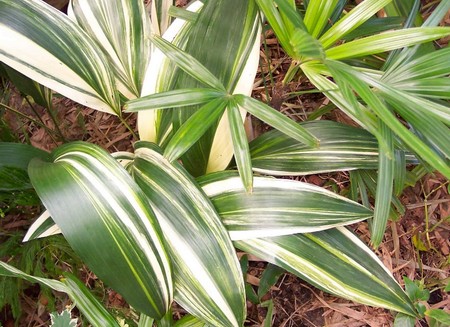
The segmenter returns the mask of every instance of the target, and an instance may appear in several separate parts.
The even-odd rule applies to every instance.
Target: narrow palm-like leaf
[[[180,165],[176,163],[172,164],[147,143],[136,143],[136,158],[133,166],[132,173],[135,179],[147,195],[154,209],[170,249],[174,268],[175,298],[184,308],[204,321],[214,326],[242,326],[245,315],[245,305],[243,277],[230,238],[217,213],[209,200]]]
[[[225,92],[220,92],[214,89],[205,89],[200,88],[196,89],[187,89],[175,90],[153,94],[136,99],[127,102],[125,108],[127,112],[134,112],[142,110],[155,109],[161,109],[181,107],[191,105],[203,104],[211,101],[217,98],[225,96]]]
[[[209,326],[197,318],[191,315],[186,315],[175,323],[174,327],[206,327]]]
[[[61,280],[70,291],[71,292],[67,292],[78,308],[93,326],[119,326],[118,322],[93,295],[85,285],[85,284],[73,275],[68,273],[64,273],[64,278]]]
[[[330,121],[312,121],[300,123],[304,128],[320,140],[320,145],[316,148],[310,148],[278,131],[271,131],[263,134],[250,143],[253,169],[257,172],[271,175],[286,176],[311,174],[335,171],[346,171],[356,169],[376,169],[378,165],[378,142],[374,136],[362,129]],[[406,157],[409,163],[417,163],[417,159],[409,153]]]
[[[274,264],[278,265],[319,288],[325,291],[354,301],[373,306],[382,307],[401,312],[414,316],[416,312],[413,305],[408,297],[385,267],[369,248],[347,229],[342,227],[310,234],[300,234],[261,239],[254,239],[234,242],[237,247],[245,251]]]
[[[151,17],[152,25],[154,32],[158,35],[163,35],[168,28],[170,23],[169,10],[173,6],[174,2],[173,0],[156,0],[151,2]]]
[[[211,126],[213,124],[217,122],[223,114],[227,103],[226,99],[222,97],[223,98],[218,98],[208,103],[201,108],[187,120],[171,139],[164,152],[166,157],[171,161],[176,160],[186,152]]]
[[[84,105],[103,111],[116,114],[120,113],[119,101],[108,61],[95,44],[81,29],[64,14],[42,1],[10,0],[0,0],[0,60],[32,79]]]
[[[230,125],[231,135],[233,144],[235,160],[241,177],[242,182],[245,188],[248,193],[252,193],[253,178],[252,165],[249,149],[249,146],[247,138],[240,113],[239,108],[234,99],[231,99],[228,104],[227,110],[228,118]]]
[[[152,52],[151,59],[145,74],[144,80],[141,92],[141,96],[145,96],[163,91],[167,91],[171,88],[165,88],[173,76],[175,70],[171,69],[171,62],[160,49],[154,48]],[[154,110],[147,110],[139,112],[137,122],[141,140],[156,142],[160,142],[163,136],[168,131],[161,127],[161,112]],[[164,39],[179,46],[187,39],[186,34],[191,24],[185,20],[179,19],[175,19],[168,29],[163,34]],[[185,9],[193,12],[197,12],[201,10],[203,6],[202,1],[194,1]],[[152,11],[152,23],[158,22],[154,17],[156,11]],[[152,2],[152,5],[158,2],[164,2],[164,0]]]
[[[263,121],[287,135],[309,146],[313,147],[318,145],[318,140],[306,130],[298,124],[297,124],[292,120],[270,107],[259,101],[247,96],[240,96],[236,96],[239,105],[243,107],[254,116]]]
[[[321,36],[319,40],[322,44],[324,48],[328,48],[347,34],[350,33],[376,14],[376,13],[393,0],[367,0],[362,2],[357,6],[353,9],[335,24],[325,33]]]
[[[343,85],[338,86],[327,78],[327,74],[323,71],[324,65],[309,61],[301,65],[302,70],[311,82],[329,98],[336,106],[342,110],[361,126],[374,135],[378,135],[378,128],[376,116],[369,110],[363,106],[353,101],[354,96],[351,96],[351,91]]]
[[[403,91],[422,97],[441,99],[450,99],[450,94],[448,91],[450,88],[450,80],[447,76],[442,78],[431,78],[415,80],[409,80],[405,82],[400,82],[395,84],[395,87]],[[428,103],[439,110],[435,110],[437,115],[442,116],[443,114],[448,115],[445,111],[450,111],[441,105],[437,105],[436,103],[430,102]]]
[[[164,247],[161,231],[144,194],[118,162],[101,149],[86,143],[78,142],[59,147],[53,155],[54,163],[49,163],[34,159],[30,164],[29,172],[32,183],[44,204],[70,244],[92,271],[107,284],[122,294],[129,304],[150,316],[163,317],[170,303],[172,296],[172,286],[169,260]]]
[[[212,201],[231,237],[234,240],[284,235],[322,230],[353,223],[371,217],[373,212],[359,204],[319,187],[305,183],[290,180],[259,177],[254,176],[253,192],[248,194],[242,184],[238,175],[234,172],[218,173],[207,175],[199,180],[204,191]]]
[[[122,93],[128,98],[133,98],[139,96],[143,81],[144,74],[150,57],[150,45],[149,41],[150,33],[150,21],[146,10],[142,1],[108,0],[91,1],[87,0],[72,0],[70,3],[70,10],[77,22],[102,48],[107,55],[116,74]]]
[[[396,31],[390,31],[356,40],[348,42],[326,50],[326,54],[328,58],[337,60],[354,58],[388,51],[434,40],[446,36],[450,34],[450,27],[430,27],[428,28],[413,28]]]
[[[157,36],[153,36],[152,41],[158,48],[178,66],[185,72],[198,81],[199,81],[214,89],[222,91],[224,88],[223,83],[218,80],[209,70],[196,59],[192,56],[178,48],[164,39]]]
[[[324,1],[318,0],[310,0],[304,18],[304,22],[310,33],[314,38],[318,38],[321,33],[329,21],[328,21],[332,14],[339,0]]]
[[[327,65],[332,69],[334,78],[339,80],[338,84],[346,85],[350,85],[377,115],[395,134],[399,136],[406,145],[436,169],[446,176],[450,176],[450,169],[447,163],[431,148],[405,127],[392,112],[372,91],[364,81],[367,77],[355,71],[348,66],[341,63],[331,62]],[[406,118],[418,119],[422,116],[422,121],[426,120],[427,118],[416,113],[416,115],[410,115]],[[448,133],[445,133],[443,137],[447,137]],[[428,129],[433,127],[427,124]],[[439,128],[438,122],[434,124]]]
[[[392,195],[393,191],[394,169],[394,143],[393,132],[382,122],[380,122],[380,128],[382,135],[384,138],[384,143],[387,147],[387,149],[380,147],[379,152],[379,157],[378,176],[375,203],[374,217],[372,221],[371,230],[371,241],[374,247],[378,247],[382,241],[388,221]]]
[[[24,279],[32,283],[39,283],[57,291],[66,293],[74,301],[76,306],[92,325],[97,326],[104,326],[119,327],[119,325],[112,315],[100,304],[80,281],[71,275],[66,275],[66,278],[61,281],[33,276],[27,274],[1,261],[0,262],[0,276],[6,276],[20,278]]]
[[[256,2],[261,11],[263,12],[265,17],[270,24],[276,35],[279,41],[282,45],[286,52],[292,56],[294,52],[289,42],[291,33],[283,20],[283,18],[280,14],[273,0],[256,0]]]

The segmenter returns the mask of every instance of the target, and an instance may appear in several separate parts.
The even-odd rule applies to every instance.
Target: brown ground
[[[401,219],[389,224],[384,240],[377,253],[399,282],[403,284],[402,276],[423,281],[432,292],[426,307],[450,310],[450,295],[442,290],[450,281],[450,209],[449,182],[438,174],[428,174],[415,185],[405,190],[401,199],[407,211]],[[284,274],[264,299],[271,299],[275,302],[273,325],[277,327],[350,326],[393,326],[393,316],[389,311],[357,304],[330,296],[306,284],[291,274]],[[271,33],[267,33],[268,51],[261,51],[261,68],[255,83],[254,96],[268,103],[296,120],[303,120],[306,115],[326,104],[326,99],[316,94],[308,94],[286,99],[290,92],[311,89],[310,85],[301,79],[281,88],[281,81],[290,63]],[[66,141],[75,140],[85,140],[100,145],[109,151],[130,150],[134,137],[115,117],[82,107],[64,98],[55,98],[54,105],[59,127]],[[32,145],[49,151],[62,141],[31,121],[6,110],[4,117],[23,143],[28,140]],[[22,298],[23,315],[18,326],[46,326],[50,322],[45,301],[38,286],[29,286]],[[20,208],[12,214],[0,219],[0,241],[5,241],[4,235],[17,231],[25,232],[36,215],[36,208]],[[100,282],[85,268],[80,275],[88,286],[102,289],[105,302],[118,311],[128,313],[128,307],[119,294],[103,288]],[[345,173],[308,176],[302,180],[338,191],[344,190],[348,185],[348,177]],[[248,326],[260,326],[266,316],[266,309],[248,302]],[[250,258],[249,282],[256,287],[266,264],[256,258]],[[13,89],[8,105],[33,118],[38,117]],[[50,129],[55,130],[55,125],[46,109],[36,106],[36,110]],[[6,327],[14,325],[7,307],[0,311],[0,322]],[[351,123],[347,116],[336,110],[328,114],[325,118]],[[358,224],[353,228],[366,241],[370,240],[366,224]],[[255,137],[268,128],[255,121],[253,125]],[[60,309],[67,303],[67,298],[59,294],[57,304]],[[270,71],[275,83],[263,83]],[[125,118],[131,126],[135,126],[135,118],[131,115]],[[181,308],[175,308],[175,317],[184,313]],[[427,321],[420,321],[416,326],[427,326]]]

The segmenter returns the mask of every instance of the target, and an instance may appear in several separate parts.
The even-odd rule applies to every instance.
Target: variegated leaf
[[[115,88],[114,78],[108,60],[98,48],[94,41],[64,14],[42,1],[36,0],[0,0],[0,60],[37,82],[54,90],[71,99],[91,108],[119,115],[120,111],[119,97]]]
[[[313,285],[329,293],[361,303],[368,305],[386,308],[414,316],[416,315],[414,305],[383,264],[367,246],[352,233],[344,227],[313,233],[247,240],[235,242],[237,247],[260,258],[277,265],[298,276]]]
[[[101,47],[107,55],[116,74],[120,91],[128,98],[138,97],[141,90],[145,71],[147,67],[150,56],[150,20],[143,1],[109,0],[98,0],[94,1],[84,0],[72,0],[69,8],[76,21]]]
[[[39,283],[48,287],[56,291],[63,292],[69,295],[72,300],[80,311],[93,326],[104,326],[119,327],[117,321],[88,290],[85,285],[72,275],[67,274],[62,281],[39,277],[29,275],[1,261],[0,262],[0,276],[5,276],[21,278],[32,283]]]
[[[131,172],[138,184],[147,195],[156,214],[170,249],[174,268],[175,298],[184,308],[204,321],[214,326],[242,326],[245,316],[245,295],[243,278],[231,240],[216,211],[209,200],[197,185],[178,163],[172,164],[159,153],[155,146],[145,142],[136,143],[136,158]]]
[[[223,172],[204,176],[199,181],[204,191],[211,200],[222,219],[229,233],[232,240],[267,237],[312,232],[350,224],[369,218],[373,215],[372,211],[361,205],[346,198],[324,189],[313,185],[292,180],[270,178],[254,176],[253,190],[251,194],[247,193],[238,174],[234,172]]]
[[[30,164],[29,171],[30,178],[38,194],[54,220],[70,244],[92,271],[108,285],[123,295],[127,302],[139,311],[156,318],[162,317],[167,310],[172,298],[172,284],[170,264],[160,228],[144,194],[118,162],[99,147],[84,142],[75,142],[61,147],[54,151],[52,164],[34,159]]]
[[[320,144],[318,148],[311,148],[277,131],[272,131],[265,133],[250,143],[252,162],[254,171],[270,175],[287,176],[303,175],[337,171],[345,171],[357,169],[376,169],[378,165],[378,142],[374,136],[362,129],[330,121],[312,121],[300,123],[302,126],[319,140]],[[407,163],[417,163],[415,157],[411,154],[407,154]]]

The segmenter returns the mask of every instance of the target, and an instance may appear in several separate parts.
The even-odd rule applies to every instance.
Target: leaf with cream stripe
[[[115,72],[121,92],[128,98],[139,97],[143,82],[144,72],[147,67],[150,56],[150,22],[148,14],[142,1],[114,0],[98,0],[94,1],[86,0],[71,0],[69,7],[70,11],[76,21],[101,47],[108,57]]]
[[[54,220],[70,244],[92,271],[108,285],[124,296],[128,303],[138,310],[152,317],[159,318],[165,314],[172,299],[172,288],[171,269],[161,230],[145,196],[129,175],[118,162],[99,147],[84,142],[76,142],[60,147],[54,151],[52,164],[34,158],[29,167],[30,178],[38,194]]]
[[[415,316],[416,312],[414,306],[411,301],[386,268],[370,249],[350,231],[343,227],[332,229],[315,233],[246,240],[234,242],[237,247],[260,258],[277,265],[298,276],[313,285],[329,293],[367,305],[381,307]]]
[[[237,173],[229,171],[207,175],[198,180],[203,190],[211,200],[222,219],[229,233],[232,240],[256,238],[304,233],[323,230],[338,226],[351,224],[372,217],[372,211],[353,201],[317,186],[292,180],[254,176],[253,190],[251,194],[247,193]]]
[[[25,75],[41,84],[46,86],[65,96],[86,106],[102,111],[119,115],[120,111],[119,97],[116,90],[113,76],[108,61],[92,39],[64,14],[42,1],[10,0],[0,0],[0,60]]]
[[[245,296],[243,276],[231,240],[214,207],[192,178],[178,163],[171,163],[159,153],[157,147],[147,142],[138,142],[135,146],[136,157],[131,172],[138,184],[147,195],[159,221],[170,250],[174,268],[175,300],[188,311],[213,326],[242,326],[245,318]]]

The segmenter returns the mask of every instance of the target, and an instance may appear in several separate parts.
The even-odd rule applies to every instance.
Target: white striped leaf
[[[367,0],[360,3],[337,22],[326,32],[321,36],[319,40],[322,44],[324,48],[328,48],[340,39],[359,27],[362,24],[372,17],[380,10],[393,0]]]
[[[262,177],[254,176],[253,190],[251,194],[247,193],[238,174],[234,172],[223,172],[204,176],[200,181],[203,190],[211,200],[222,219],[229,233],[232,240],[277,236],[311,232],[354,223],[372,217],[372,211],[357,203],[322,188],[309,184],[291,180]]]
[[[0,60],[25,75],[43,85],[71,99],[89,107],[114,114],[120,114],[119,100],[109,62],[92,39],[64,14],[42,1],[10,0],[0,0]]]
[[[301,234],[268,238],[255,239],[233,242],[237,247],[260,258],[277,265],[298,276],[313,285],[329,293],[367,305],[381,307],[415,316],[416,312],[414,306],[408,297],[383,264],[367,246],[352,233],[344,227],[308,234]]]
[[[163,91],[170,90],[170,82],[175,72],[169,59],[164,55],[162,51],[155,47],[152,52],[150,62],[145,73],[143,86],[141,92],[142,97]],[[168,130],[161,125],[162,113],[156,110],[145,110],[138,113],[137,123],[141,140],[161,143],[162,140]],[[189,22],[177,17],[163,34],[161,37],[183,49],[187,40],[186,34],[191,26]],[[202,1],[194,1],[185,9],[197,13],[202,9],[203,5]],[[152,24],[156,22],[152,19]]]
[[[421,28],[412,28],[393,31],[389,31],[355,40],[342,44],[326,50],[326,55],[328,59],[340,60],[354,58],[389,51],[435,40],[446,36],[450,34],[450,27],[423,27]]]
[[[54,220],[72,247],[95,274],[111,287],[123,295],[129,304],[138,310],[152,317],[159,318],[165,314],[172,299],[172,287],[171,270],[161,230],[144,194],[118,162],[99,147],[84,142],[75,142],[58,148],[53,154],[53,164],[35,159],[30,163],[29,172],[30,178],[38,194]]]
[[[375,137],[363,129],[350,126],[331,121],[308,121],[300,124],[318,139],[321,144],[316,148],[311,148],[277,131],[271,131],[263,134],[250,143],[251,158],[254,171],[266,174],[280,176],[294,176],[336,171],[345,171],[357,169],[376,169],[378,165],[378,143]],[[413,154],[407,154],[406,158],[409,163],[418,163]]]
[[[172,164],[158,152],[155,146],[145,142],[136,143],[136,156],[132,170],[132,174],[137,182],[148,197],[159,221],[169,247],[174,268],[175,300],[188,311],[213,326],[242,326],[245,316],[245,295],[243,278],[235,252],[228,234],[212,204],[193,180],[178,163]]]
[[[259,40],[257,36],[260,29],[256,5],[252,1],[232,0],[213,0],[206,3],[196,22],[192,23],[182,43],[178,38],[174,40],[175,45],[193,57],[185,64],[179,59],[174,63],[183,69],[173,73],[173,67],[169,67],[169,72],[164,71],[165,76],[169,76],[165,82],[159,84],[154,80],[152,92],[158,92],[170,90],[175,84],[177,88],[197,88],[204,85],[198,81],[198,74],[190,70],[192,63],[197,62],[204,68],[200,70],[209,71],[214,78],[203,79],[215,88],[224,85],[228,93],[243,92],[250,92],[258,61],[258,48]],[[226,117],[216,121],[207,132],[183,157],[184,166],[194,175],[202,175],[207,170],[224,169],[229,162],[233,151],[230,134],[229,123]],[[160,145],[162,137],[166,135],[167,127],[159,125],[165,116],[175,131],[183,125],[198,108],[195,106],[154,114],[149,118],[156,122],[155,128],[164,133],[152,133]],[[173,59],[187,56],[175,48],[170,49],[156,39],[159,47],[163,46],[164,53]],[[208,164],[209,159],[214,160],[213,164]],[[230,19],[234,19],[234,24],[229,24]],[[241,110],[241,116],[244,117],[245,112]]]
[[[93,326],[103,326],[120,327],[116,320],[102,305],[88,290],[84,284],[80,282],[77,278],[69,274],[61,281],[46,278],[31,276],[1,261],[0,262],[0,276],[4,276],[21,278],[32,283],[39,283],[48,287],[56,291],[63,292],[69,295],[72,300],[80,311]]]
[[[71,0],[70,8],[75,20],[99,45],[107,55],[116,74],[120,91],[128,98],[138,97],[141,90],[145,71],[147,67],[150,56],[150,22],[148,14],[142,1],[116,0],[98,0],[94,1],[86,0]]]

